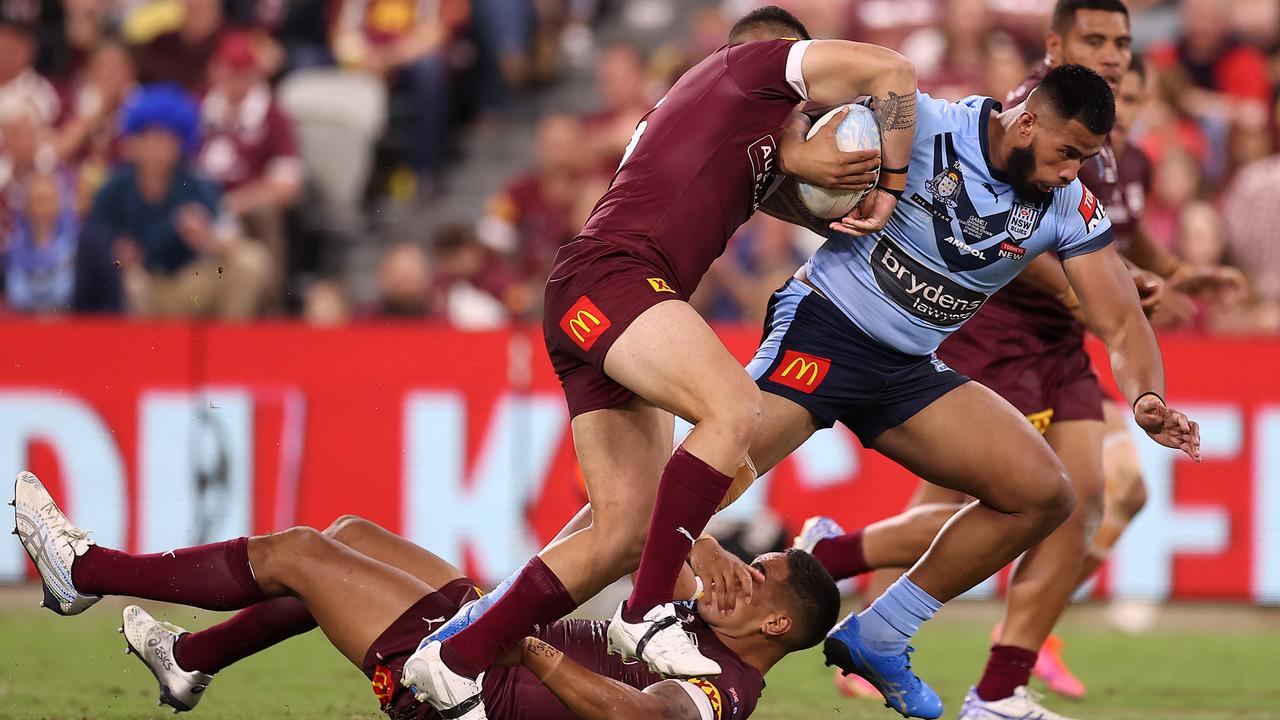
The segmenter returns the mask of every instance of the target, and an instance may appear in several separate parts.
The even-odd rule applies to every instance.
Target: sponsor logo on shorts
[[[1028,420],[1039,433],[1043,435],[1047,430],[1051,423],[1054,410],[1051,408],[1038,412],[1029,414],[1026,416]]]
[[[1014,203],[1009,212],[1006,224],[1006,231],[1011,239],[1017,242],[1025,240],[1031,236],[1038,224],[1041,213],[1040,207],[1019,201]]]
[[[384,665],[378,664],[374,670],[372,680],[372,689],[375,696],[383,706],[387,706],[391,701],[395,691],[396,685],[390,668]]]
[[[1026,250],[1025,249],[1007,241],[1002,241],[1000,245],[998,254],[1001,258],[1013,260],[1021,260],[1025,256]]]
[[[831,360],[791,350],[787,350],[769,379],[773,382],[810,394],[819,387],[830,369]]]
[[[580,297],[561,319],[559,325],[564,332],[581,348],[585,351],[590,350],[602,334],[610,328],[611,322],[607,317],[586,295]]]
[[[647,281],[654,291],[659,293],[663,292],[675,294],[676,291],[672,288],[665,279],[659,278],[647,278]]]
[[[693,685],[703,692],[709,700],[713,710],[715,720],[720,720],[722,716],[723,701],[719,689],[708,680],[701,678],[692,678],[686,681]]]
[[[1092,233],[1106,216],[1105,208],[1102,205],[1088,188],[1082,185],[1083,194],[1078,209],[1086,227],[1087,232]]]
[[[931,269],[908,255],[886,237],[882,236],[871,254],[871,269],[881,291],[909,313],[936,326],[949,327],[960,325],[974,315],[987,299],[987,295],[961,286],[946,276]]]

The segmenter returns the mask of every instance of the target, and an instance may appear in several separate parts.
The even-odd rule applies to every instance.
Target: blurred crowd
[[[715,2],[562,0],[0,0],[0,231],[6,313],[96,312],[243,319],[292,313],[322,326],[386,317],[431,318],[476,330],[536,319],[552,257],[573,236],[610,180],[639,119],[681,73],[721,45],[733,20],[759,3],[749,0]],[[1252,286],[1247,301],[1228,307],[1205,303],[1176,324],[1202,332],[1280,333],[1280,249],[1271,236],[1280,225],[1280,105],[1280,0],[1130,0],[1135,47],[1147,69],[1141,112],[1127,140],[1144,150],[1153,164],[1145,214],[1153,236],[1194,265],[1230,264],[1244,271]],[[924,91],[952,100],[976,93],[1002,98],[1042,61],[1052,0],[784,0],[817,37],[842,37],[891,46],[913,59]],[[356,300],[344,249],[368,239],[369,216],[386,202],[405,203],[428,216],[445,202],[451,173],[468,161],[459,138],[482,127],[511,128],[513,102],[552,92],[573,66],[592,70],[595,111],[545,113],[536,119],[529,167],[507,167],[511,178],[466,222],[436,225],[428,238],[406,237],[382,243],[370,297]],[[744,225],[693,300],[713,320],[758,322],[770,293],[821,239],[765,216]],[[600,42],[601,27],[664,4],[675,22],[664,43]]]

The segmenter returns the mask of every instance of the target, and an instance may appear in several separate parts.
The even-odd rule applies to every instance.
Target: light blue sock
[[[923,622],[931,618],[943,605],[904,576],[895,582],[865,610],[858,615],[861,641],[873,652],[888,656],[899,655],[905,651],[910,640],[918,631]]]

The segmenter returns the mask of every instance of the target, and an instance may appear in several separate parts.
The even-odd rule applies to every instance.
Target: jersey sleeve
[[[1101,202],[1081,181],[1077,180],[1064,189],[1059,191],[1054,201],[1057,218],[1057,237],[1056,252],[1061,260],[1094,252],[1105,247],[1113,242],[1111,223]]]
[[[770,40],[752,42],[729,46],[726,55],[727,73],[743,93],[764,100],[798,103],[810,100],[801,69],[803,57],[813,40]]]

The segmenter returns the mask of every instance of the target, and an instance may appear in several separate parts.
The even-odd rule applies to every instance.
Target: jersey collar
[[[1002,110],[1001,103],[994,99],[988,98],[983,101],[979,114],[979,120],[978,135],[983,156],[990,176],[997,181],[1010,186],[1010,177],[1003,171],[994,166],[990,151],[990,141],[988,129],[990,114],[994,111],[998,112]]]

